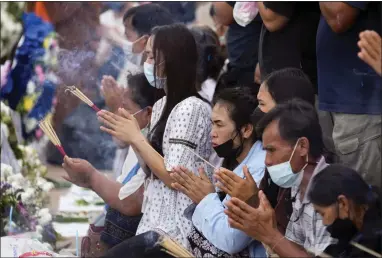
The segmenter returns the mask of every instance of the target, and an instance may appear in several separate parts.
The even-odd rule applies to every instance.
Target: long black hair
[[[381,207],[380,203],[381,193],[379,188],[368,185],[355,170],[339,164],[334,164],[328,166],[324,169],[312,179],[311,189],[308,194],[309,198],[312,203],[320,206],[327,207],[336,203],[339,195],[343,195],[347,198],[351,200],[357,205],[366,205],[378,214],[381,219]]]
[[[159,56],[163,57],[164,65],[164,71],[167,78],[166,85],[166,102],[162,112],[161,116],[149,135],[150,142],[154,149],[163,155],[162,146],[164,132],[168,118],[171,112],[176,105],[188,97],[194,96],[202,99],[197,91],[197,83],[196,79],[197,63],[198,57],[195,39],[187,27],[181,24],[174,24],[154,28],[152,32],[153,42],[153,50],[154,60],[159,60]],[[156,65],[154,68],[154,76],[157,72]]]

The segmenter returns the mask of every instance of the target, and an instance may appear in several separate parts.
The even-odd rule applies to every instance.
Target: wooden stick
[[[174,257],[179,257],[177,255],[171,252],[166,249],[161,249],[161,251],[165,252],[170,255]]]
[[[376,257],[381,258],[382,258],[382,255],[373,250],[370,250],[372,249],[366,247],[366,246],[360,244],[353,241],[351,241],[350,244],[359,249]]]
[[[215,169],[218,169],[208,161],[199,155],[190,148],[188,148],[188,150],[200,159],[202,160],[210,166]]]

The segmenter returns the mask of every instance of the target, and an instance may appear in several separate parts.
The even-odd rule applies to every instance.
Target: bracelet
[[[274,252],[274,248],[286,237],[284,236],[282,237],[274,244],[272,248],[271,247],[272,252]]]

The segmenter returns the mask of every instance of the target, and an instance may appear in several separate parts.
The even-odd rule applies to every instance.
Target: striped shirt
[[[305,192],[306,192],[303,200],[301,202],[301,196],[298,187],[292,187],[291,191],[292,197],[296,197],[292,205],[293,209],[292,215],[287,227],[285,235],[286,239],[287,239],[303,247],[304,249],[317,255],[321,254],[326,248],[328,246],[336,242],[334,239],[330,237],[330,233],[326,231],[326,226],[323,225],[322,218],[314,209],[313,204],[308,200],[307,193],[309,192],[312,179],[311,179]],[[322,156],[313,173],[312,178],[329,165],[325,162],[325,158]]]

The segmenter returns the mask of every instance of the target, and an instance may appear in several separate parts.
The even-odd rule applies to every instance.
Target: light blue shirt
[[[228,221],[228,217],[224,212],[225,208],[224,203],[232,198],[227,194],[222,203],[216,193],[211,193],[204,198],[196,207],[192,217],[193,225],[217,248],[230,254],[234,254],[240,252],[251,244],[250,249],[251,258],[255,256],[254,252],[258,252],[258,247],[262,248],[262,245],[241,231],[230,227]],[[257,184],[258,186],[264,175],[265,165],[265,158],[266,154],[263,148],[261,141],[257,141],[252,147],[245,159],[235,168],[233,172],[244,179],[243,166],[247,165],[249,171]]]

